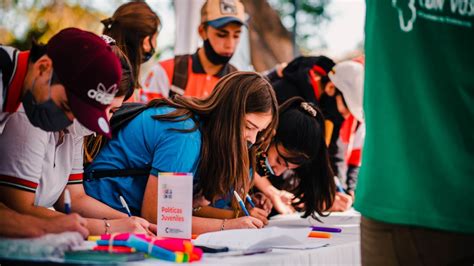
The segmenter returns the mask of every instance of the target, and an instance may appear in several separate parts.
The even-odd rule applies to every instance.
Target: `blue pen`
[[[71,200],[70,193],[68,189],[65,189],[64,194],[64,209],[66,214],[69,214],[71,211]]]
[[[250,196],[247,194],[246,197],[247,201],[248,201],[252,208],[255,208],[255,205]]]
[[[234,195],[238,202],[242,210],[245,214],[246,216],[250,216],[249,213],[246,208],[243,201],[242,200],[236,191],[234,189]]]
[[[343,189],[338,177],[336,176],[334,176],[336,187],[338,192],[345,193],[345,191]]]
[[[119,196],[119,199],[122,205],[126,210],[129,217],[131,217],[132,216],[129,208],[125,200],[122,196]]]

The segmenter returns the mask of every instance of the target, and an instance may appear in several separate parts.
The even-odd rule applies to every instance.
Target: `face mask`
[[[215,51],[212,47],[209,41],[209,39],[208,39],[204,41],[203,45],[205,53],[206,56],[209,61],[215,65],[220,65],[228,63],[232,56],[222,56],[215,52]]]
[[[271,175],[275,175],[275,173],[272,168],[269,162],[268,157],[266,157],[265,160],[265,165],[268,171]]]
[[[151,59],[155,52],[155,48],[153,46],[151,42],[151,38],[150,37],[149,42],[151,48],[150,51],[146,52],[143,53],[143,58],[142,63],[144,63]]]
[[[31,89],[27,90],[23,98],[22,102],[27,116],[29,120],[35,127],[39,127],[43,130],[53,132],[62,130],[72,124],[72,121],[68,119],[64,111],[59,108],[53,101],[50,97],[51,85],[51,78],[50,78],[48,91],[49,95],[49,99],[43,103],[37,103],[33,95],[32,91],[34,87],[36,79],[35,77]]]
[[[76,119],[73,122],[73,123],[68,129],[70,133],[76,136],[82,136],[84,137],[96,133],[88,129],[84,126]]]

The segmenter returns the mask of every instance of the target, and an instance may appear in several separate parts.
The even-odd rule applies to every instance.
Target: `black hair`
[[[307,102],[301,97],[293,97],[284,102],[280,107],[279,124],[274,139],[274,143],[277,148],[279,143],[292,155],[291,158],[284,158],[285,160],[300,165],[294,171],[298,180],[297,184],[291,192],[304,204],[304,211],[303,218],[310,216],[318,220],[316,213],[324,217],[322,212],[327,210],[333,205],[336,188],[334,178],[334,174],[330,165],[328,150],[325,141],[325,128],[324,123],[325,119],[320,109],[311,103]]]
[[[37,42],[36,40],[32,40],[32,42],[28,60],[29,63],[34,63],[38,61],[41,57],[47,54],[47,45],[42,44]],[[53,85],[57,84],[61,84],[61,82],[59,78],[53,68],[53,72],[51,78],[50,84]]]
[[[47,45],[41,44],[34,40],[32,42],[32,47],[31,47],[29,56],[28,61],[32,63],[36,62],[36,61],[44,55],[46,55],[47,49]]]

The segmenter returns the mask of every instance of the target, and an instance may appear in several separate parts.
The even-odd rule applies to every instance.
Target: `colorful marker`
[[[96,246],[92,249],[94,250],[101,251],[106,251],[118,253],[134,253],[136,250],[133,248],[125,246],[111,246],[113,247],[107,246]]]
[[[329,233],[323,232],[313,231],[309,233],[308,237],[315,238],[331,238],[331,234]]]
[[[335,233],[339,233],[343,230],[340,228],[323,227],[319,226],[311,226],[312,230],[315,231],[330,232]]]

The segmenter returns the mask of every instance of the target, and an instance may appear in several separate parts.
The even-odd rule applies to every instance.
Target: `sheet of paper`
[[[226,246],[234,250],[262,248],[307,249],[320,247],[327,244],[323,241],[309,245],[307,243],[308,234],[312,230],[309,228],[290,228],[270,227],[272,228],[254,229],[248,229],[228,230],[202,234],[194,242],[195,245],[209,245]]]
[[[184,238],[189,239],[191,238],[192,206],[192,193],[193,178],[192,174],[186,173],[159,173],[158,178],[158,192],[157,235],[163,237]]]
[[[297,213],[286,215],[278,215],[271,218],[267,226],[270,227],[276,226],[281,227],[296,227],[317,226],[321,226],[328,225],[326,226],[345,227],[350,227],[359,226],[360,220],[360,213],[359,213],[353,209],[351,209],[345,212],[335,212],[331,213],[328,217],[319,217],[322,222],[320,222],[310,217],[306,218],[301,218],[302,213]]]

